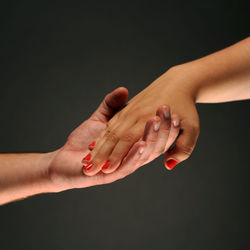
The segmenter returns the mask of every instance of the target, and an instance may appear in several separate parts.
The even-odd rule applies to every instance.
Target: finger
[[[160,126],[158,126],[154,127],[155,123],[155,121],[159,121],[159,117],[151,117],[147,122],[145,126],[144,133],[141,140],[135,143],[128,153],[123,159],[119,167],[115,171],[111,173],[106,175],[107,177],[105,178],[112,178],[116,177],[123,178],[128,175],[132,173],[140,167],[146,164],[149,157],[151,153],[151,150],[154,146],[157,139],[157,134],[159,130],[156,128]]]
[[[119,87],[112,92],[106,95],[104,99],[100,105],[90,118],[90,119],[95,120],[97,120],[105,123],[108,122],[119,109],[123,105],[124,105],[128,97],[128,91],[127,89],[123,87]]]
[[[119,165],[120,165],[122,160],[127,154],[134,144],[136,142],[141,138],[141,133],[142,135],[145,126],[143,122],[138,122],[129,130],[122,134],[119,141],[117,143],[109,156],[108,161],[109,159],[110,165],[108,166],[104,166],[102,169],[103,172],[107,174],[107,173],[111,173],[116,170]]]
[[[111,141],[115,143],[114,140],[114,136],[111,136],[114,133],[115,135],[115,132],[110,132],[113,128],[111,130],[110,120],[106,127],[106,129],[103,129],[103,130],[99,136],[95,141],[94,143],[94,147],[90,145],[88,146],[90,151],[92,151],[91,153],[87,155],[82,159],[82,163],[86,166],[88,163],[89,165],[91,158],[93,161],[96,155],[99,151],[101,148],[103,153],[104,152],[103,147],[107,148],[105,147],[108,145],[104,142],[107,140],[107,137],[112,137],[113,140]],[[105,157],[103,161],[104,163],[105,159]],[[91,174],[91,171],[88,172]],[[87,170],[90,170],[91,166],[90,168]],[[111,150],[110,147],[109,150]],[[118,142],[118,137],[117,140]]]
[[[147,147],[144,153],[145,157],[145,164],[152,161],[160,155],[160,149],[162,149],[162,145],[164,145],[164,146],[168,144],[170,145],[174,142],[177,137],[179,133],[180,128],[177,122],[179,122],[179,117],[176,115],[172,115],[171,120],[171,130],[169,134],[169,137],[165,136],[165,128],[163,124],[162,123],[168,123],[168,121],[164,119],[165,120],[161,119],[161,123],[158,133],[156,141],[156,143],[152,145],[147,141],[145,142],[150,145],[152,146]],[[160,144],[158,144],[160,139],[161,141],[162,139],[162,133],[164,140],[160,142],[162,143]],[[167,147],[166,146],[165,151],[169,148]],[[170,139],[170,135],[171,133],[171,137]],[[158,113],[159,115],[161,114],[159,113]]]
[[[110,174],[105,174],[102,172],[100,172],[96,175],[92,177],[95,177],[99,175],[102,177],[102,183],[109,183],[125,177],[129,175],[135,171],[137,169],[142,166],[141,160],[140,160],[145,149],[147,145],[144,141],[137,141],[130,150],[126,157],[123,160],[117,171],[114,172]]]
[[[125,129],[125,128],[128,124],[130,128],[132,125],[130,126],[130,122],[129,122],[120,127],[118,123],[115,127],[111,129],[107,128],[105,135],[98,141],[95,147],[91,153],[92,157],[91,158],[91,162],[87,162],[87,164],[85,168],[84,169],[84,173],[89,176],[93,176],[101,170],[103,166],[107,168],[107,162],[109,161],[109,157],[116,145],[117,144],[124,133]],[[135,143],[134,142],[138,140],[133,141],[133,142],[131,146]],[[136,135],[136,131],[135,134],[136,136],[139,132]],[[126,138],[129,139],[129,137]],[[106,164],[105,166],[103,165]]]
[[[140,167],[146,164],[152,153],[152,149],[154,148],[158,138],[160,129],[158,130],[159,125],[155,126],[155,123],[159,121],[159,117],[155,116],[157,117],[153,117],[148,120],[145,127],[143,136],[141,141],[138,142],[134,145],[141,145],[138,143],[143,143],[144,147],[140,150],[140,157],[136,158],[133,158],[133,155],[130,155],[131,149],[128,154],[124,159],[121,164],[116,171],[108,175],[111,175],[117,172],[121,171],[125,174],[128,174],[133,172]],[[132,150],[135,147],[133,146]]]
[[[172,114],[171,119],[171,127],[167,142],[166,143],[165,148],[165,152],[169,150],[170,149],[174,146],[174,143],[178,136],[180,132],[180,119],[178,115],[174,114]]]
[[[193,125],[185,124],[181,125],[182,127],[180,135],[177,140],[174,147],[168,152],[165,158],[165,165],[168,170],[170,170],[174,168],[177,164],[185,160],[190,157],[197,141],[199,135],[199,123],[197,123],[198,125]]]
[[[163,105],[159,107],[156,113],[160,118],[161,120],[160,126],[159,130],[156,144],[154,149],[154,153],[157,157],[165,152],[166,144],[168,140],[170,132],[171,126],[171,119],[170,110],[169,106],[165,105]]]
[[[100,143],[101,139],[102,139],[106,132],[107,126],[105,130],[104,128],[103,130],[100,134],[98,138],[95,140],[94,145],[95,146],[91,146],[91,144],[88,146],[91,151],[95,148],[99,148],[101,146]]]
[[[132,131],[128,131],[121,139],[117,144],[111,154],[109,158],[110,164],[108,167],[105,167],[101,170],[105,173],[108,174],[113,172],[118,168],[121,163],[122,159],[126,156],[133,144],[141,138],[141,134],[143,133],[143,129],[144,127],[143,123],[136,123],[138,124],[134,126]],[[160,119],[158,116],[154,116],[156,117],[151,118],[146,124],[144,131],[145,131],[144,138],[143,140],[149,141],[151,146],[153,147],[156,142],[157,138],[157,133],[159,129],[160,125]]]
[[[146,164],[156,158],[158,155],[155,154],[155,148],[158,142],[159,138],[159,134],[162,121],[160,119],[157,115],[156,117],[153,117],[153,121],[152,123],[152,118],[148,120],[146,127],[148,131],[148,135],[147,136],[143,136],[142,140],[144,140],[145,141],[147,146],[144,151],[142,155],[141,160],[143,165]],[[156,121],[158,123],[159,121],[160,120],[160,127],[159,125],[155,126]],[[145,131],[146,133],[146,130]]]
[[[146,141],[137,141],[130,150],[129,152],[124,159],[123,159],[121,164],[119,168],[121,168],[129,165],[131,166],[129,172],[126,174],[134,172],[135,169],[139,162],[139,160],[144,152],[147,146],[148,145],[144,142]]]
[[[126,156],[125,156],[117,170],[109,174],[105,174],[101,172],[94,176],[95,177],[100,175],[104,183],[109,183],[119,179],[123,178],[132,173],[142,166],[146,164],[149,157],[151,153],[151,149],[152,147],[151,143],[154,144],[157,137],[157,132],[153,129],[154,122],[151,121],[155,120],[153,118],[149,119],[145,127],[143,136],[144,140],[141,140],[135,143]],[[156,138],[154,139],[152,141],[152,138]],[[102,173],[103,175],[100,174]]]

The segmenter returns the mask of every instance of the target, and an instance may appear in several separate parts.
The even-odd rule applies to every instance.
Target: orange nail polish
[[[171,170],[178,164],[178,162],[172,159],[169,160],[165,163],[167,163],[167,167]]]
[[[109,167],[110,163],[110,161],[107,161],[102,167],[102,169],[107,169]]]
[[[90,163],[88,164],[83,168],[87,170],[91,169],[92,165],[93,167],[93,163]]]
[[[89,161],[91,158],[91,154],[89,153],[88,155],[83,158],[83,160]]]
[[[94,147],[96,143],[94,140],[90,145],[89,143],[90,148],[91,146]]]

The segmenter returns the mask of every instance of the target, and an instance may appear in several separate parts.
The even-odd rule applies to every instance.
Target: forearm
[[[183,77],[186,87],[193,91],[193,94],[196,102],[201,103],[210,103],[223,102],[247,99],[250,99],[250,37],[225,49],[202,58],[176,67],[179,71],[184,73]]]
[[[3,204],[15,200],[23,198],[40,193],[53,192],[53,188],[49,178],[48,167],[54,153],[34,153],[14,154],[10,154],[0,154],[0,204]]]

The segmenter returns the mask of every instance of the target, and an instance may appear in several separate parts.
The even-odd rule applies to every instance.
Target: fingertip
[[[96,173],[88,170],[91,170],[87,168],[85,168],[86,166],[82,168],[83,174],[90,177],[95,175]]]
[[[101,169],[100,164],[93,160],[91,161],[81,163],[83,164],[83,168],[82,169],[84,174],[88,176],[93,176],[100,172]]]
[[[153,130],[156,131],[158,131],[160,126],[161,118],[157,115],[153,117],[151,117],[153,118],[149,120],[150,124],[150,126],[153,126]]]
[[[146,126],[150,126],[153,125],[154,122],[159,119],[159,116],[154,116],[150,118],[149,118],[146,123]]]
[[[128,91],[127,89],[123,87],[119,87],[111,92],[106,96],[105,101],[108,107],[112,109],[117,109],[121,107],[126,101],[128,97]]]
[[[168,158],[170,159],[165,159],[164,162],[166,169],[171,171],[175,166],[176,168],[176,166],[179,162],[177,160],[170,158],[172,159]]]
[[[170,119],[170,107],[168,105],[164,104],[165,105],[162,105],[157,109],[156,114],[157,115],[161,117],[162,118],[167,119],[165,120]]]
[[[172,122],[173,127],[178,128],[180,127],[180,119],[179,115],[175,114],[173,114],[171,120],[171,124]]]
[[[149,118],[147,122],[146,123],[143,136],[142,140],[147,142],[148,138],[155,138],[158,133],[160,127],[161,121],[160,117],[159,116],[156,116]]]
[[[125,92],[123,93],[128,93],[128,89],[125,87],[121,86],[119,87],[114,91]]]
[[[127,88],[123,87],[119,87],[113,91],[112,94],[114,94],[116,99],[122,98],[120,99],[124,100],[121,102],[125,102],[127,100],[129,93]]]
[[[138,147],[137,145],[138,149],[137,147],[137,153],[141,155],[141,153],[142,155],[145,150],[146,146],[146,142],[145,141],[141,141],[139,142],[138,143]]]

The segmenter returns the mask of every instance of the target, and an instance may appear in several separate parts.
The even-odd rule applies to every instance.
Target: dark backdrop
[[[56,149],[64,143],[68,134],[94,111],[106,93],[121,85],[128,88],[131,96],[135,95],[171,66],[198,58],[230,45],[248,36],[250,29],[249,5],[238,1],[178,1],[174,3],[167,1],[106,1],[19,1],[2,1],[0,9],[1,38],[0,43],[1,83],[0,100],[1,123],[0,128],[0,152],[28,152],[32,151],[45,152]],[[208,104],[198,105],[201,122],[201,134],[196,148],[191,158],[171,172],[165,171],[162,156],[127,178],[108,185],[68,191],[57,194],[44,194],[0,207],[0,250],[21,249],[27,250],[62,249],[168,249],[173,250],[250,249],[249,222],[250,196],[249,141],[249,115],[250,101],[220,104]]]

